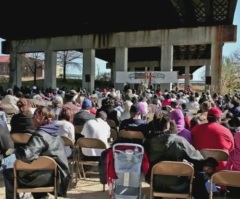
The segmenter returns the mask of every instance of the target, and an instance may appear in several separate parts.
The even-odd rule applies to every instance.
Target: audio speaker
[[[90,74],[86,74],[85,77],[85,82],[89,83],[90,81]]]
[[[206,78],[205,82],[207,85],[211,85],[211,76],[206,76]]]

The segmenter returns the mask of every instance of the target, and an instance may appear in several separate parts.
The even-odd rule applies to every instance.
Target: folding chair
[[[108,141],[110,142],[113,142],[117,139],[118,135],[116,131],[116,130],[111,128],[110,131],[110,138],[108,139],[112,139]]]
[[[115,121],[110,119],[107,119],[106,121],[110,127],[111,128],[117,130],[117,126]]]
[[[216,159],[218,161],[225,161],[227,160],[229,155],[226,151],[219,149],[204,149],[200,150],[200,152],[204,158],[212,157]]]
[[[32,135],[33,134],[27,133],[13,133],[9,136],[11,136],[11,138],[15,144],[26,144]]]
[[[77,157],[80,159],[76,162],[78,162],[78,164],[81,168],[81,170],[83,174],[84,179],[86,179],[86,174],[99,174],[99,171],[85,171],[83,165],[87,165],[96,167],[97,169],[98,167],[99,161],[94,161],[84,160],[81,150],[82,148],[95,149],[103,149],[103,150],[107,149],[107,147],[105,143],[101,140],[96,138],[88,138],[82,137],[77,140],[77,145],[79,150],[79,154]],[[103,191],[105,191],[105,184],[103,184]],[[80,172],[80,168],[79,171],[79,176],[81,176]]]
[[[73,184],[73,179],[74,171],[74,167],[75,165],[77,170],[78,170],[78,166],[76,165],[77,159],[77,150],[74,143],[70,138],[65,136],[61,136],[62,140],[63,138],[64,144],[65,146],[69,146],[70,147],[72,151],[72,155],[69,157],[68,158],[68,163],[70,168],[71,176],[71,181],[70,185],[72,188]],[[75,179],[75,184],[77,184],[77,180],[78,174],[80,172],[76,172]]]
[[[219,185],[223,185],[227,186],[238,187],[240,188],[240,172],[238,171],[223,170],[215,173],[211,176],[210,183],[209,199],[212,199],[213,197],[213,183]]]
[[[190,164],[185,162],[169,161],[162,161],[154,165],[151,171],[151,175],[150,192],[150,199],[153,199],[154,197],[173,198],[187,198],[191,199],[192,197],[192,184],[194,176],[194,169]],[[161,192],[154,190],[153,189],[153,181],[154,175],[162,175],[177,176],[177,177],[181,176],[185,176],[189,177],[189,189],[188,193],[173,193]]]
[[[45,192],[49,193],[50,192],[54,192],[54,198],[57,199],[57,164],[53,158],[46,156],[41,156],[34,160],[30,163],[27,163],[20,160],[16,160],[14,163],[13,171],[14,173],[14,199],[16,199],[18,193],[27,192],[37,193],[41,192]],[[53,178],[54,178],[52,186],[45,187],[41,187],[23,188],[19,187],[18,182],[18,177],[17,175],[18,171],[36,171],[38,170],[53,170]]]
[[[122,130],[119,132],[119,138],[122,138],[135,139],[143,140],[144,138],[144,136],[142,132],[138,131]]]
[[[81,134],[82,128],[83,130],[83,125],[74,125],[75,130],[75,134]]]

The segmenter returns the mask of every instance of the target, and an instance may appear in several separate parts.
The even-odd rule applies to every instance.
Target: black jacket
[[[150,178],[151,170],[154,165],[160,161],[181,161],[185,160],[194,164],[199,164],[203,158],[200,152],[193,147],[186,139],[176,134],[165,134],[158,137],[151,138],[146,140],[145,145],[145,149],[147,153],[149,158],[150,168],[146,177],[146,181],[150,183]],[[170,192],[185,192],[188,188],[189,185],[186,177],[179,177],[181,178],[174,177],[164,176],[154,177],[154,184],[158,187],[154,187],[159,190],[164,189],[163,191]]]
[[[67,193],[67,190],[70,178],[70,172],[67,157],[65,153],[63,140],[60,136],[56,136],[56,133],[54,127],[53,129],[49,128],[49,129],[45,128],[44,130],[39,129],[34,133],[32,135],[28,143],[24,146],[17,148],[15,152],[17,160],[18,158],[25,162],[30,162],[35,159],[39,156],[48,156],[53,158],[57,162],[58,166],[58,196],[66,197]],[[25,187],[31,186],[40,186],[45,183],[48,184],[48,182],[52,180],[48,173],[44,172],[33,172],[29,173],[25,172],[21,172],[18,179],[20,184]]]

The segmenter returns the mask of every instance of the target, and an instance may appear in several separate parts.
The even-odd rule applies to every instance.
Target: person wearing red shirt
[[[234,139],[232,134],[230,130],[222,125],[220,124],[222,113],[222,111],[216,107],[211,107],[208,111],[207,117],[208,123],[200,124],[195,126],[192,130],[192,143],[194,147],[198,150],[209,148],[207,149],[220,149],[224,150],[229,153],[233,150],[234,146]],[[226,162],[226,161],[222,162],[219,162],[219,166],[218,166],[217,170],[221,170],[225,168]]]

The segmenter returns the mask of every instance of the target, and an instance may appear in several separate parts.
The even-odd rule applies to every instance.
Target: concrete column
[[[57,53],[56,51],[52,51],[50,48],[45,51],[45,61],[44,84],[44,88],[50,88],[48,87],[55,88],[56,88],[56,73],[57,57]]]
[[[211,83],[210,92],[212,93],[216,92],[220,92],[221,90],[221,85],[220,87],[221,81],[221,75],[222,57],[222,48],[223,44],[219,42],[216,42],[211,44]]]
[[[118,89],[122,90],[124,87],[124,83],[116,83],[116,72],[119,71],[126,71],[127,73],[128,63],[128,48],[124,47],[117,47],[116,50],[115,57],[116,55],[115,60],[115,65],[116,63],[115,67],[114,78],[115,82],[114,86],[117,90]]]
[[[135,67],[130,67],[129,70],[129,72],[134,72],[135,71]],[[134,84],[129,84],[130,88],[133,89],[136,87],[138,87]]]
[[[115,63],[113,63],[111,69],[111,82],[113,86],[115,83],[115,78],[114,80],[116,68],[115,65]]]
[[[163,44],[161,47],[161,71],[172,71],[173,69],[173,45],[169,44]],[[162,91],[166,90],[170,91],[172,88],[172,83],[168,83],[164,84],[160,84],[161,88]]]
[[[88,90],[90,92],[92,92],[95,88],[95,50],[93,49],[83,49],[83,67],[82,84],[82,88]]]
[[[186,66],[185,67],[185,82],[184,89],[187,90],[189,85],[190,85],[190,66],[188,65]]]
[[[23,86],[22,85],[22,72],[21,67],[22,69],[21,55],[19,54],[15,51],[11,51],[10,53],[10,57],[11,69],[13,70],[12,77],[11,85],[8,86],[11,88],[13,88],[14,84],[15,85],[19,87]]]
[[[206,82],[206,77],[211,76],[211,68],[209,64],[205,65],[205,80]],[[209,85],[205,84],[205,90],[209,90]]]

